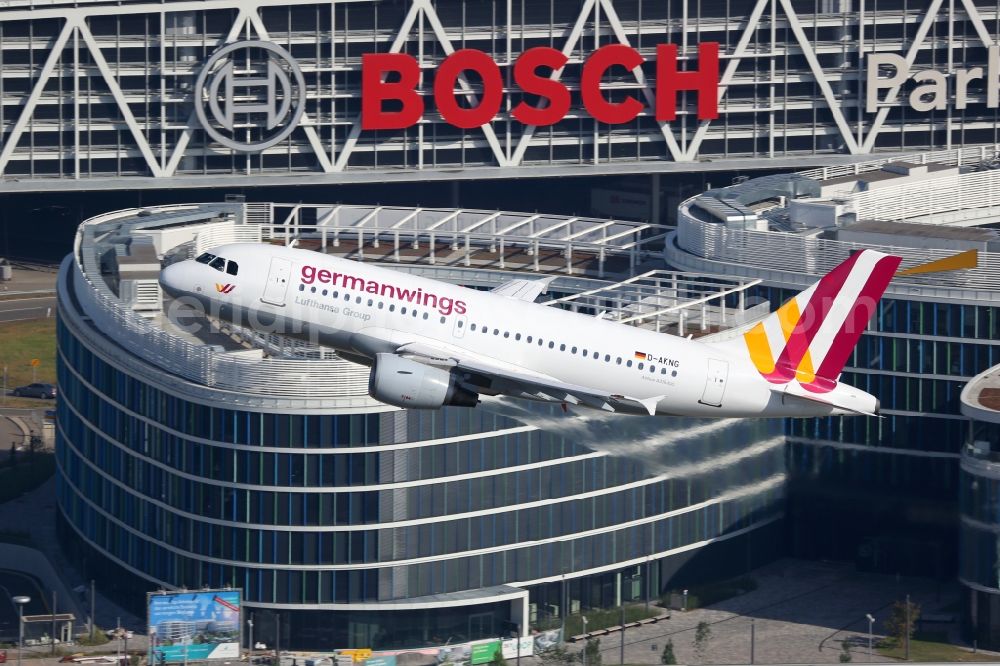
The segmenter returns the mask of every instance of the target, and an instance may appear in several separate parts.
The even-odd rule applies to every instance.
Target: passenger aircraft
[[[245,326],[302,337],[335,348],[343,357],[371,367],[369,390],[373,398],[397,407],[435,409],[446,405],[475,406],[485,394],[584,406],[609,412],[702,417],[804,417],[834,415],[878,415],[880,402],[872,395],[838,381],[843,367],[902,259],[868,250],[858,252],[772,314],[722,342],[706,342],[660,333],[533,302],[553,278],[512,280],[488,293],[306,250],[262,244],[230,244],[166,267],[159,278],[165,291],[177,298],[193,299],[220,318]]]

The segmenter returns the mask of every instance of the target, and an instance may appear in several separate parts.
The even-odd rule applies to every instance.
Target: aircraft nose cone
[[[186,292],[187,290],[182,278],[185,271],[183,266],[179,263],[162,268],[159,278],[162,289],[172,296],[176,297]]]

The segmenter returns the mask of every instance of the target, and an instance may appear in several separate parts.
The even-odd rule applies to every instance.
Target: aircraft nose
[[[163,290],[172,296],[177,297],[191,291],[188,268],[185,264],[188,262],[181,262],[170,265],[161,270],[159,281]]]

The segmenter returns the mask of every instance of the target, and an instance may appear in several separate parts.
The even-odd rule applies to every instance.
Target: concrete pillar
[[[520,627],[520,637],[529,636],[529,597],[527,591],[523,595],[511,601],[511,621]]]

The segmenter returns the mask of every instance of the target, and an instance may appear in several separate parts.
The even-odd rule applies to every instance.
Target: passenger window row
[[[414,307],[401,306],[398,308],[400,315],[410,315],[415,318],[421,318],[429,321],[430,313],[426,311],[421,312]],[[325,297],[330,297],[336,299],[340,298],[340,294],[339,290],[320,289],[315,286],[309,288],[310,293],[316,294]],[[386,308],[385,302],[367,298],[367,307],[376,307],[381,310]],[[353,300],[351,294],[345,291],[343,295],[344,301],[349,303]],[[353,299],[355,303],[359,305],[363,303],[365,299],[361,296],[354,296]],[[397,312],[397,305],[390,303],[387,308],[389,312]],[[303,284],[299,284],[299,291],[306,291],[306,286]],[[445,316],[440,316],[440,323],[444,324],[447,320]],[[459,324],[460,328],[464,324],[460,320]]]
[[[575,355],[579,353],[584,358],[601,359],[601,353],[597,351],[590,351],[573,346],[568,346],[564,343],[558,343],[558,350],[565,353],[568,349],[571,354]],[[545,347],[547,343],[541,338],[536,338],[532,335],[524,336],[520,333],[514,333],[514,340],[523,341],[527,344],[535,344],[539,347]],[[624,362],[625,367],[631,368],[634,364],[632,359],[624,359],[620,357],[615,357],[615,364],[621,366]],[[489,335],[491,331],[490,327],[486,325],[479,325],[478,329],[485,335]],[[654,364],[648,364],[648,370],[652,374],[656,374],[658,367]],[[557,343],[549,339],[546,348],[555,350]],[[647,368],[647,363],[640,362],[634,366],[641,371]],[[604,354],[603,359],[605,363],[612,363],[612,355]],[[664,375],[668,374],[668,368],[660,365],[659,374]],[[500,329],[493,327],[491,333],[495,336],[501,336]],[[502,336],[508,340],[512,334],[508,331],[503,331]],[[477,324],[473,323],[469,328],[473,332],[477,331]],[[670,371],[671,376],[677,376],[677,370]]]
[[[615,365],[624,365],[629,368],[634,366],[640,371],[647,369],[652,374],[657,374],[657,366],[640,361],[636,365],[632,359],[625,359],[619,356],[614,358]],[[524,336],[520,333],[513,333],[514,341],[523,341],[527,344],[536,344],[540,347],[545,347],[547,343],[541,338],[536,338],[531,335]],[[600,352],[580,349],[576,346],[569,346],[569,352],[575,356],[578,352],[583,358],[601,359]],[[320,289],[313,285],[308,291],[325,297],[340,298],[339,290]],[[416,308],[399,306],[400,316],[410,314],[417,319],[421,314]],[[473,332],[480,331],[487,336],[491,331],[490,326],[472,323],[469,328]],[[367,304],[370,308],[374,306],[380,309],[385,309],[385,302],[368,299]],[[677,370],[669,370],[664,366],[659,366],[659,374],[677,376]],[[604,363],[611,363],[613,358],[610,354],[604,354],[603,359]],[[567,352],[567,344],[562,343],[557,345],[560,352]],[[389,303],[388,312],[395,312],[397,308],[396,304]],[[502,331],[502,337],[508,340],[511,336],[511,331]],[[353,299],[350,293],[345,292],[343,296],[347,303]],[[550,340],[547,344],[548,349],[555,349],[557,343]],[[361,304],[364,299],[360,296],[354,296],[355,304]],[[501,333],[499,328],[493,327],[492,334],[499,337]],[[465,323],[463,319],[459,319],[457,323],[458,328],[463,328]],[[429,320],[429,313],[425,311],[422,315],[423,320]],[[448,319],[444,316],[440,316],[440,323],[444,325]],[[306,285],[299,284],[299,291],[306,291]]]

